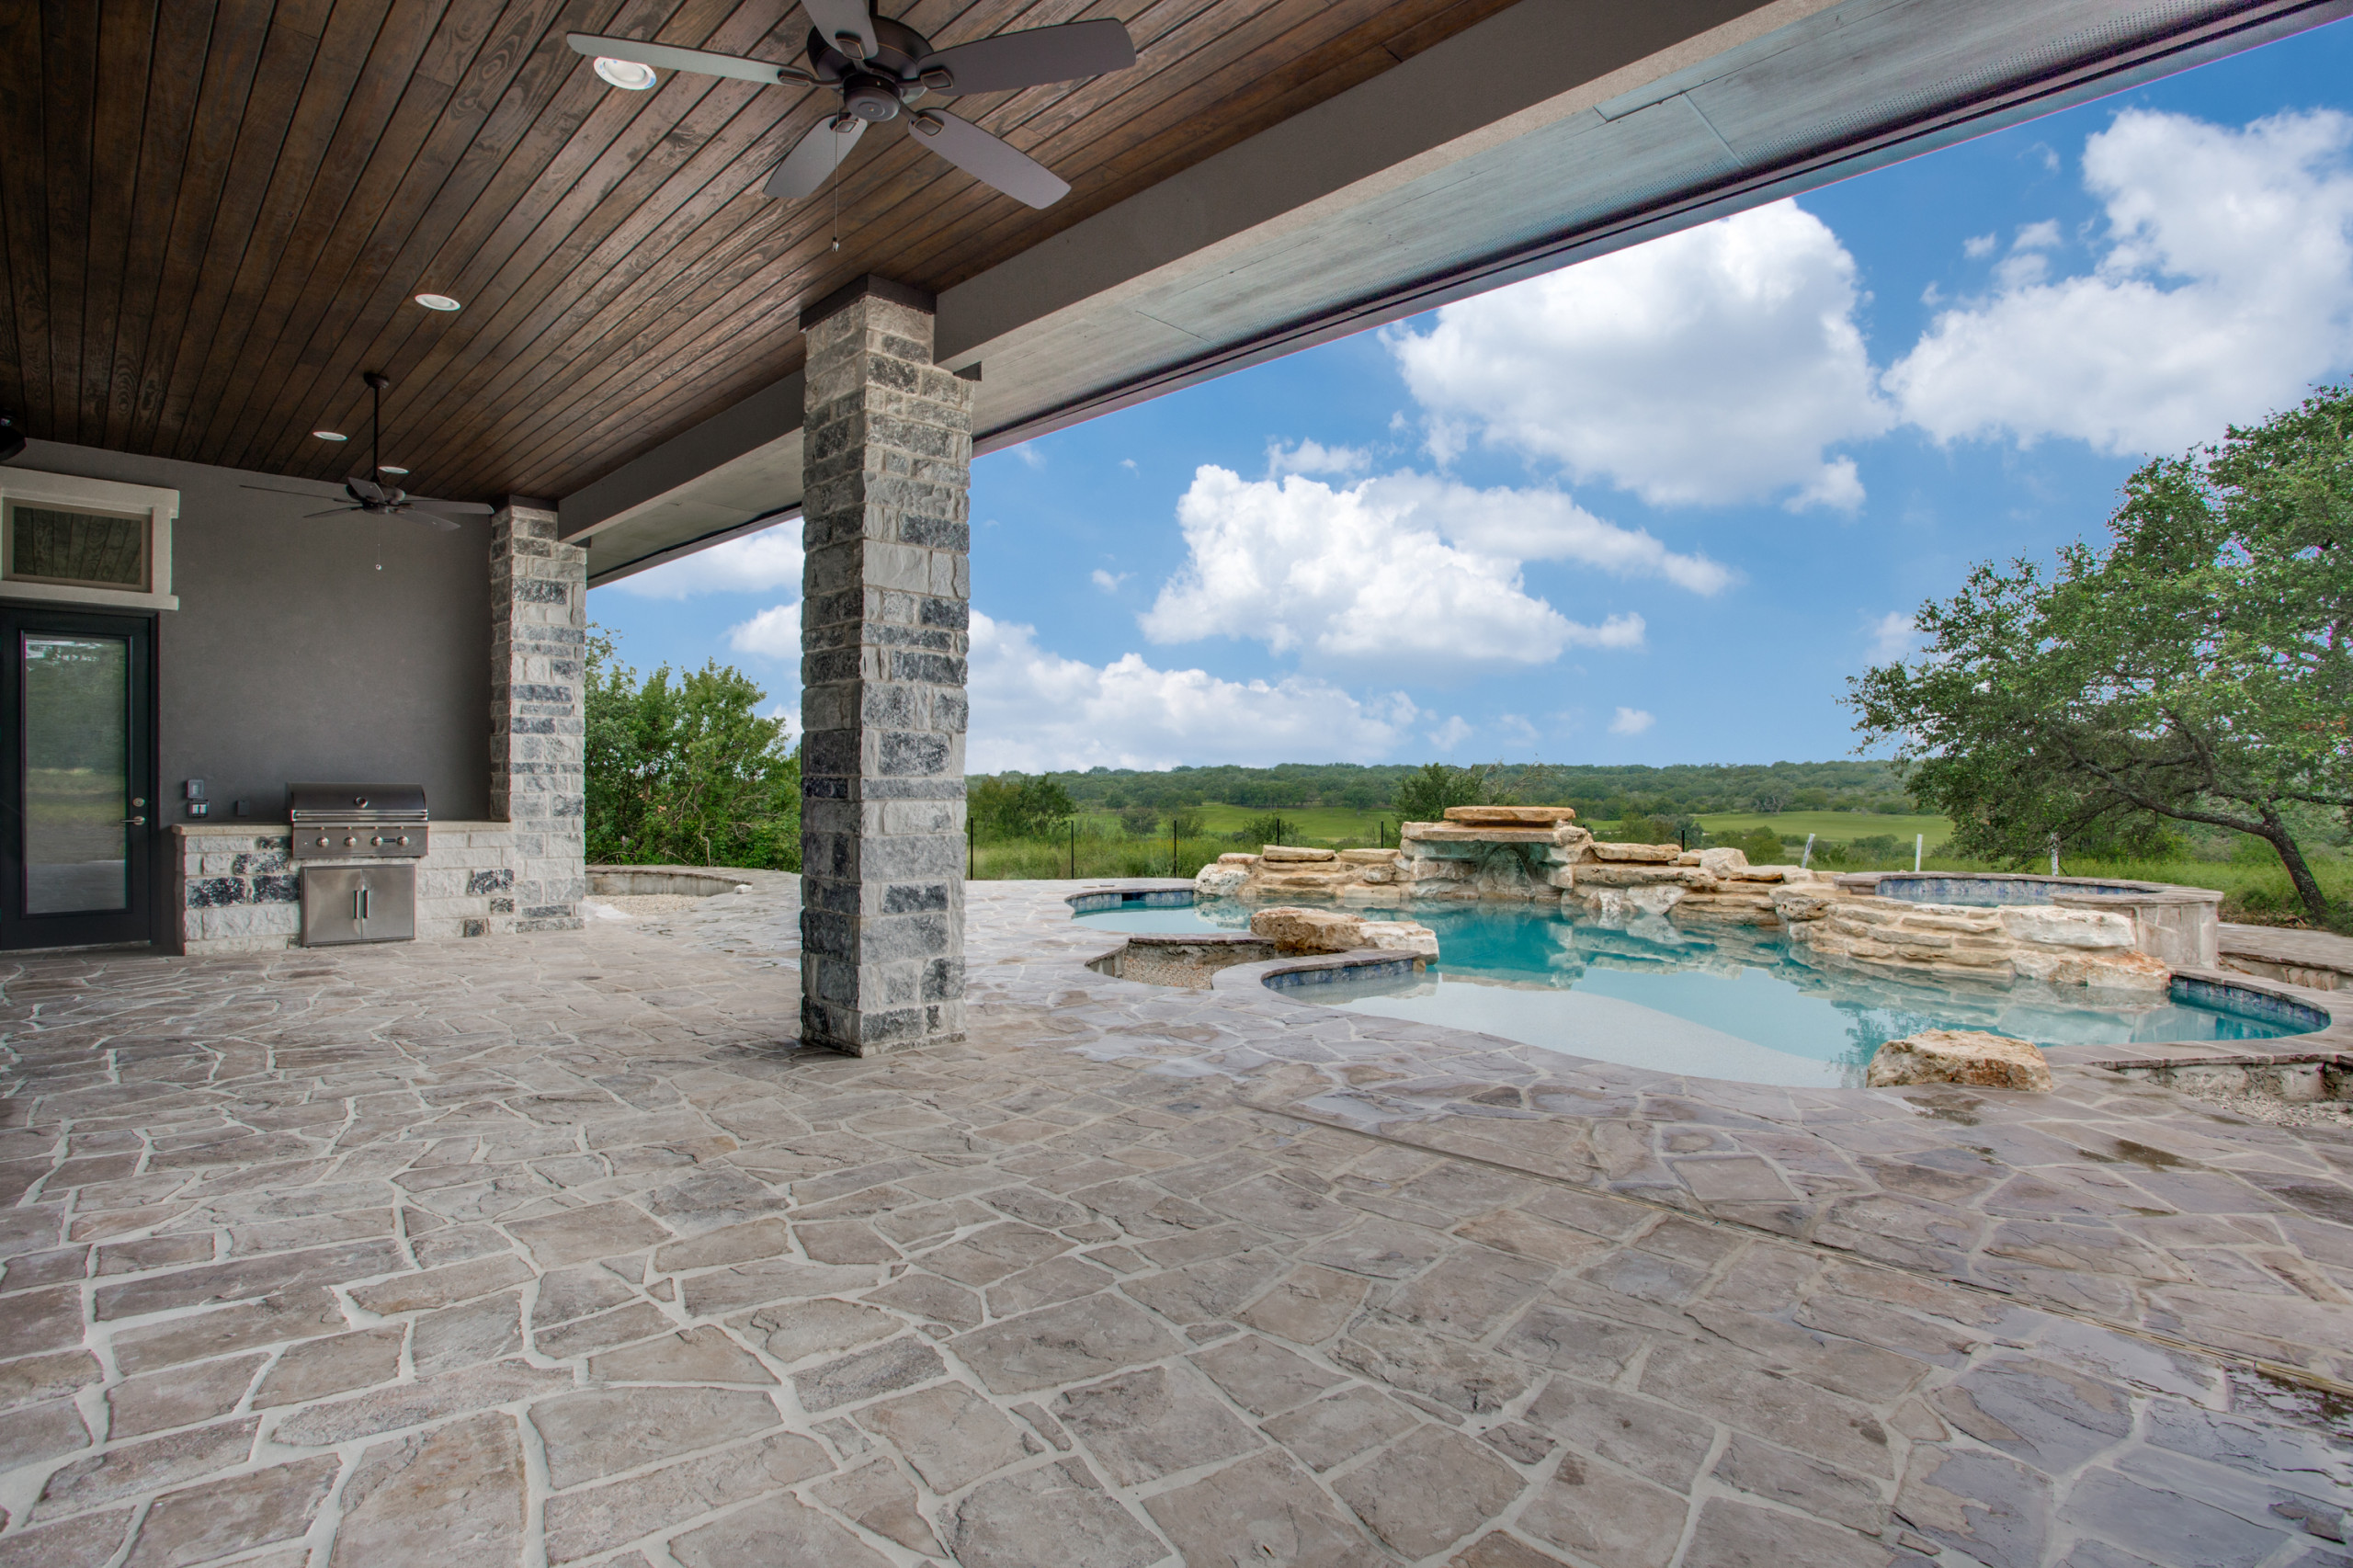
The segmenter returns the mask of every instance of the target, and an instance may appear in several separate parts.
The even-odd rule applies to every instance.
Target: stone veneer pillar
[[[585,683],[586,551],[558,540],[556,512],[547,504],[511,496],[492,516],[490,551],[492,647],[490,815],[509,824],[515,838],[507,869],[510,889],[492,889],[492,928],[523,931],[577,928],[585,890]]]
[[[933,363],[933,300],[918,290],[870,276],[805,312],[803,689],[802,1040],[859,1055],[960,1038],[964,1030],[963,835],[972,386]]]

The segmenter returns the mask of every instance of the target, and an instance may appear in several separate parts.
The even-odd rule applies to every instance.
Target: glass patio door
[[[0,738],[6,749],[0,812],[0,949],[149,940],[152,935],[152,845],[160,812],[154,809],[152,622],[140,619],[12,608],[0,611],[12,668],[1,687]]]

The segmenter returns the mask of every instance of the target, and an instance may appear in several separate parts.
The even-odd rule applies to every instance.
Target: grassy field
[[[1399,816],[1394,811],[1356,812],[1341,808],[1251,808],[1211,802],[1191,810],[1200,814],[1204,837],[1224,836],[1243,831],[1251,822],[1272,814],[1281,817],[1286,842],[1297,838],[1316,843],[1347,840],[1372,844],[1385,828],[1388,842],[1394,844]],[[1119,832],[1119,813],[1099,812],[1081,814],[1080,822],[1101,831]],[[1167,814],[1161,813],[1164,853]]]
[[[1870,836],[1893,836],[1901,842],[1908,858],[1915,835],[1924,835],[1931,850],[1949,837],[1952,826],[1947,818],[1932,815],[1892,815],[1843,812],[1790,812],[1768,815],[1761,813],[1710,813],[1699,819],[1711,835],[1719,837],[1744,835],[1762,826],[1787,838],[1816,835],[1823,840],[1845,843]]]

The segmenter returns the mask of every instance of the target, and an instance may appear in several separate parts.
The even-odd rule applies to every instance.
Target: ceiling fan
[[[386,471],[381,461],[381,393],[392,384],[388,375],[369,370],[362,375],[371,392],[371,465],[369,478],[351,477],[345,482],[345,490],[356,504],[306,515],[306,519],[357,511],[372,516],[401,517],[449,531],[460,528],[458,517],[491,515],[493,508],[483,503],[447,501],[411,496],[398,487],[383,483]],[[311,494],[267,486],[244,485],[248,489],[278,494]]]
[[[863,0],[800,0],[813,25],[807,43],[807,68],[631,40],[570,33],[566,40],[576,52],[599,59],[598,71],[618,85],[653,85],[652,71],[632,84],[607,72],[606,62],[724,76],[767,85],[790,83],[830,87],[839,94],[842,108],[805,133],[763,187],[770,197],[792,200],[813,195],[846,157],[868,125],[904,116],[926,147],[976,178],[1034,208],[1047,208],[1070,191],[1067,184],[1029,156],[967,120],[938,109],[912,108],[924,96],[992,93],[1079,79],[1131,67],[1137,62],[1133,44],[1120,22],[1107,18],[1008,32],[939,51],[904,24],[870,14]]]

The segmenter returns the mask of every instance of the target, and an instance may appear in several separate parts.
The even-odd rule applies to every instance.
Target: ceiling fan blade
[[[966,120],[944,112],[926,110],[915,114],[909,124],[921,144],[980,180],[1035,209],[1049,207],[1069,192],[1070,187],[1040,164],[998,138]]]
[[[355,506],[333,508],[324,511],[305,515],[304,520],[319,517],[353,512],[365,511],[364,507]]]
[[[844,52],[862,61],[873,55],[879,47],[866,0],[801,0],[801,5],[822,37],[835,43]],[[852,49],[841,41],[846,36],[856,39],[858,47]]]
[[[727,77],[767,85],[813,83],[815,78],[799,68],[729,55],[650,42],[571,32],[565,36],[569,46],[583,56],[621,59],[662,69]]]
[[[455,531],[461,526],[457,519],[420,509],[404,510],[396,515],[410,520],[425,524],[438,529]]]
[[[358,499],[364,501],[381,501],[387,499],[383,487],[373,481],[354,476],[347,481],[346,488]]]
[[[948,71],[953,81],[932,90],[953,94],[975,94],[1028,87],[1102,74],[1135,66],[1137,57],[1130,35],[1118,20],[1106,18],[1008,32],[938,51],[918,62],[919,72]]]
[[[487,504],[441,500],[412,496],[407,498],[407,505],[419,507],[428,507],[438,512],[452,516],[490,516],[495,509]]]
[[[813,194],[856,145],[869,122],[856,117],[846,115],[822,120],[806,133],[774,171],[763,187],[768,197],[782,199],[799,199]],[[847,128],[837,132],[832,127],[847,119]]]
[[[297,491],[281,487],[242,484],[241,488],[265,493],[293,495],[307,499],[321,499],[314,491]]]

